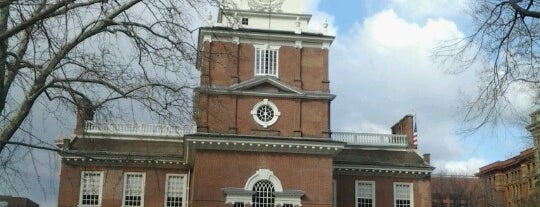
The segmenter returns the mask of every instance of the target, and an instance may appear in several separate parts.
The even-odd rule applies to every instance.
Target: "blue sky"
[[[467,14],[468,0],[388,0],[384,1],[372,0],[308,0],[308,11],[313,14],[312,25],[320,25],[324,19],[328,19],[330,31],[337,36],[330,50],[330,69],[331,91],[338,96],[332,103],[332,130],[340,131],[390,133],[390,127],[405,115],[415,113],[417,117],[419,140],[419,149],[421,153],[431,153],[433,165],[439,170],[473,174],[479,167],[492,162],[512,157],[528,146],[526,140],[520,137],[528,135],[523,127],[510,124],[492,129],[484,129],[472,135],[466,135],[459,133],[464,127],[459,109],[461,94],[474,94],[477,87],[477,78],[474,71],[469,71],[456,75],[445,73],[444,68],[451,68],[451,65],[442,65],[433,61],[431,52],[437,43],[447,39],[463,37],[471,30]],[[44,206],[55,206],[57,197],[59,168],[56,158],[42,152],[36,152],[37,169],[26,163],[23,169],[25,175],[31,177],[38,171],[41,184],[29,182],[28,191],[20,192],[21,196],[28,197]],[[66,121],[56,120],[46,115],[53,112],[33,113],[34,133],[43,134],[50,142],[60,135],[68,135],[72,129],[71,116],[65,116]],[[516,97],[518,107],[525,114],[532,112],[528,100],[517,93]],[[60,123],[60,126],[50,127],[51,123]]]

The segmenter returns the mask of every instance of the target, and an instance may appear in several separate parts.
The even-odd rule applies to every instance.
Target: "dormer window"
[[[275,47],[266,45],[261,45],[263,46],[255,46],[255,75],[263,75],[278,76],[278,53],[279,47]]]
[[[248,25],[249,23],[249,19],[244,17],[245,18],[241,18],[241,24],[244,25]]]

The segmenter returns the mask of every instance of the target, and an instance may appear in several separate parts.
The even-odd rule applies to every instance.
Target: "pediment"
[[[264,92],[283,93],[304,94],[302,90],[298,88],[284,83],[278,80],[277,78],[269,76],[265,76],[263,77],[256,77],[247,81],[241,83],[235,84],[230,87],[232,91],[245,91]]]

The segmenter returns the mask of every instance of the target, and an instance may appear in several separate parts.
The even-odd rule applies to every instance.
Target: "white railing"
[[[361,133],[339,132],[332,132],[331,137],[333,140],[345,142],[348,144],[353,145],[379,146],[385,146],[406,147],[408,144],[408,140],[406,135],[388,134]]]
[[[84,127],[84,132],[89,133],[104,133],[111,134],[134,135],[140,135],[163,136],[183,136],[186,134],[192,134],[196,132],[196,127],[193,125],[177,125],[155,124],[148,124],[126,123],[98,123],[90,121],[86,121]]]

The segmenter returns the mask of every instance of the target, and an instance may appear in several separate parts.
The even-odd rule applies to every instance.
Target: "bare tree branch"
[[[437,60],[450,63],[450,71],[462,72],[478,65],[479,85],[475,95],[464,100],[464,121],[472,126],[468,131],[475,131],[489,124],[496,124],[527,114],[526,110],[532,110],[535,103],[539,103],[540,97],[536,91],[540,91],[540,32],[540,2],[536,0],[481,0],[472,5],[471,16],[473,20],[474,29],[472,33],[464,38],[443,43],[434,53]],[[528,93],[531,103],[516,103],[518,94]],[[527,104],[530,108],[516,108],[516,104],[522,107]]]

